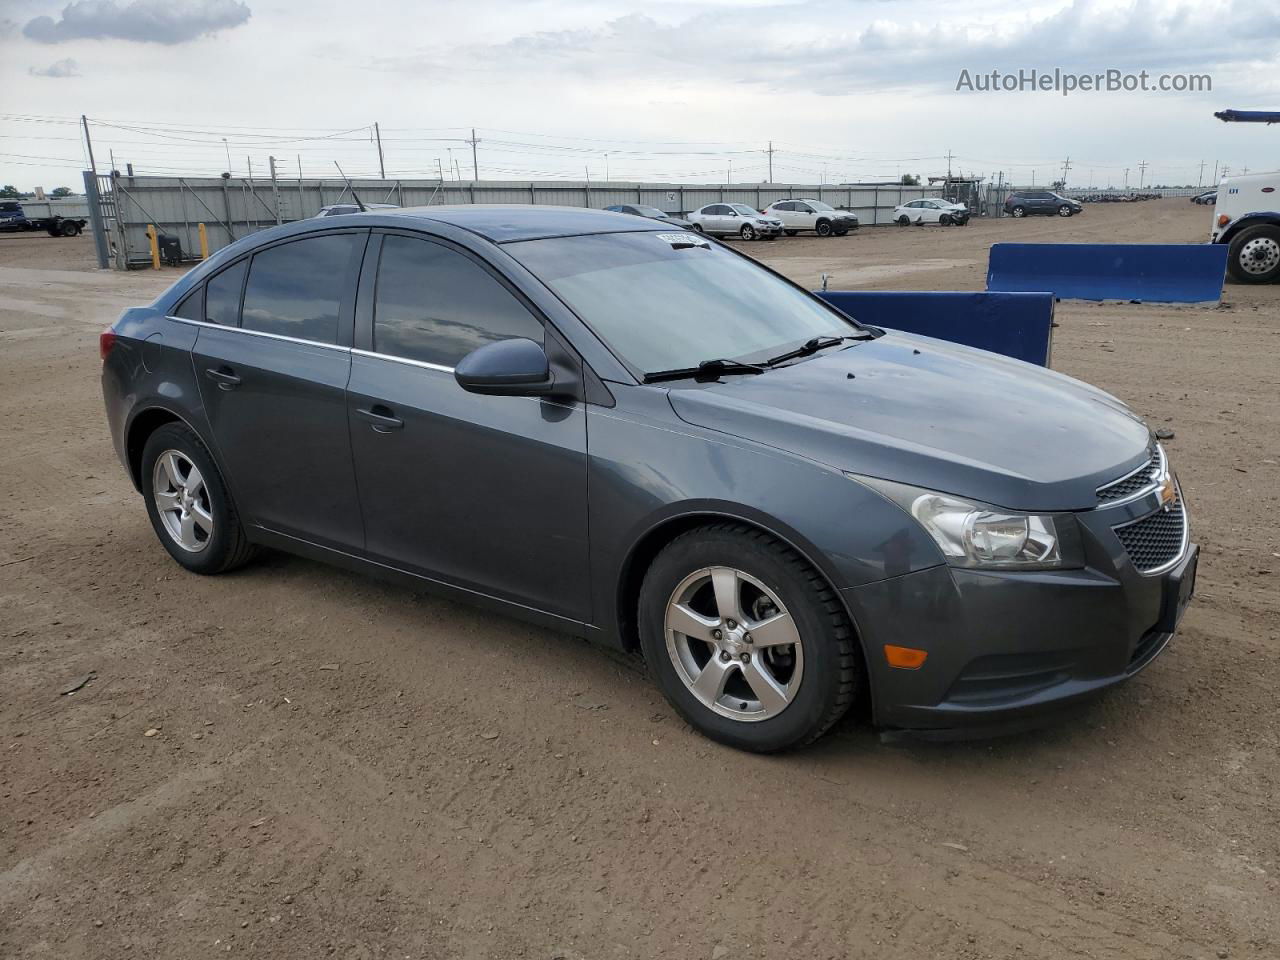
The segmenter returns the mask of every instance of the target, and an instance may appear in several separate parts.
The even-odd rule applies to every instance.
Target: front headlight
[[[851,478],[871,487],[909,513],[928,532],[950,564],[963,567],[1003,569],[1056,569],[1084,566],[1078,528],[1074,516],[1068,513],[1035,514],[1010,511],[951,495],[880,479],[847,474]]]

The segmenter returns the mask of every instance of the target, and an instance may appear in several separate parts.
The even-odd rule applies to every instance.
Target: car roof
[[[652,226],[631,215],[595,209],[541,205],[478,204],[433,206],[400,209],[379,213],[380,218],[426,221],[448,224],[469,231],[495,243],[503,243],[592,234],[634,232],[668,229],[654,222]]]

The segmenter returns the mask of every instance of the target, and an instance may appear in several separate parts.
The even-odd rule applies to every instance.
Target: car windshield
[[[730,204],[729,206],[739,214],[743,216],[759,217],[761,214],[753,208],[744,204]]]
[[[855,334],[861,328],[743,256],[691,235],[689,245],[671,243],[671,234],[638,232],[544,239],[505,244],[504,248],[562,299],[626,364],[643,374],[688,367],[711,359],[762,360],[823,335],[843,336]]]
[[[816,211],[834,212],[835,208],[821,201],[813,200],[802,201],[811,207]]]
[[[647,217],[663,217],[667,215],[664,212],[656,208],[647,206],[633,206],[632,208],[639,215]]]

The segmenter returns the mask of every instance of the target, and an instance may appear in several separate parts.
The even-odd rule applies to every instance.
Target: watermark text
[[[1009,72],[998,71],[978,72],[962,69],[956,83],[956,91],[987,93],[1022,92],[1057,92],[1066,97],[1076,92],[1175,93],[1212,92],[1212,76],[1207,74],[1152,74],[1144,70],[1135,73],[1114,69],[1084,74],[1068,72],[1056,68],[1051,71],[1032,68]]]

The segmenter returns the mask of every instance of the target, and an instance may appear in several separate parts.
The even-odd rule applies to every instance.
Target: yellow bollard
[[[208,244],[207,233],[205,224],[202,221],[198,226],[201,259],[204,260],[208,258]]]
[[[157,231],[153,224],[148,224],[146,234],[149,240],[153,269],[160,270],[161,266]]]

